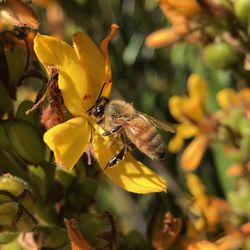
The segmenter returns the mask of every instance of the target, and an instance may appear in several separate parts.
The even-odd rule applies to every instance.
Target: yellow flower
[[[227,111],[230,109],[237,107],[241,107],[245,109],[248,119],[250,119],[250,88],[243,88],[238,92],[230,88],[225,88],[223,89],[217,93],[216,97],[219,105],[223,110]]]
[[[221,216],[225,214],[229,209],[228,204],[224,200],[217,198],[207,196],[205,188],[198,177],[194,174],[189,173],[187,176],[187,185],[190,191],[193,196],[193,201],[189,209],[200,215],[200,218],[193,222],[193,225],[196,230],[199,231],[206,229],[209,231],[214,231],[218,223],[221,222]]]
[[[44,135],[44,140],[49,147],[54,153],[56,163],[68,170],[71,170],[86,149],[90,141],[92,132],[92,142],[96,158],[103,170],[107,163],[119,150],[119,143],[115,143],[110,149],[106,144],[103,138],[93,129],[96,125],[86,111],[94,104],[105,81],[107,84],[102,94],[108,98],[111,87],[111,71],[107,48],[109,43],[119,27],[113,23],[111,33],[101,42],[101,53],[91,39],[85,34],[81,32],[77,32],[73,37],[73,47],[62,41],[52,37],[38,34],[34,40],[34,50],[39,60],[49,73],[50,66],[55,66],[59,71],[58,86],[61,91],[65,105],[73,117],[65,122],[57,125],[48,130]],[[159,176],[141,163],[137,161],[128,153],[124,160],[120,162],[113,168],[108,168],[104,172],[111,180],[124,189],[131,192],[140,193],[144,193],[166,191],[166,182]]]
[[[159,4],[164,14],[172,24],[172,28],[164,29],[154,32],[147,37],[146,44],[151,47],[159,47],[164,45],[168,46],[179,40],[185,36],[187,40],[193,41],[191,33],[193,29],[191,24],[190,17],[197,15],[201,10],[201,8],[196,0],[186,0],[182,1],[168,0],[159,0]]]
[[[170,152],[178,152],[182,147],[184,143],[184,140],[192,137],[196,137],[186,148],[182,155],[181,160],[182,166],[185,170],[190,171],[194,170],[198,166],[207,147],[210,141],[210,134],[215,130],[216,126],[216,122],[212,118],[207,116],[204,106],[208,91],[207,84],[201,77],[193,73],[188,79],[188,84],[189,96],[174,96],[170,98],[169,103],[169,108],[171,113],[180,123],[176,128],[176,134],[169,143],[168,147]]]

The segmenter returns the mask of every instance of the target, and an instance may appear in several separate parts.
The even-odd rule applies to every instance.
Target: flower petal
[[[169,109],[171,113],[174,117],[175,118],[180,121],[183,120],[183,115],[182,111],[183,107],[187,104],[188,100],[189,99],[185,96],[184,96],[174,95],[176,96],[172,96],[169,100],[169,105],[168,103]]]
[[[44,140],[49,147],[54,153],[56,163],[61,166],[68,170],[71,170],[83,153],[90,140],[91,131],[89,126],[88,121],[81,117],[77,117],[55,126],[48,130],[44,135]]]
[[[197,136],[185,149],[181,158],[181,164],[184,170],[187,171],[192,171],[196,169],[201,161],[202,157],[203,157],[204,153],[207,148],[209,141],[209,137],[208,139],[207,135],[202,134],[198,136]]]
[[[191,137],[195,136],[198,132],[199,131],[197,126],[192,125],[194,124],[188,123],[183,123],[179,125],[178,125],[177,129],[175,130],[177,130],[177,134],[179,134],[185,139],[191,138]]]
[[[250,96],[250,88],[242,88],[238,93],[238,98],[241,103],[243,102],[243,103],[245,102],[249,102]]]
[[[176,133],[176,135],[172,138],[168,144],[168,149],[171,153],[175,153],[179,151],[182,147],[184,142],[184,140],[182,136],[180,134]]]
[[[82,32],[78,32],[73,35],[73,46],[78,57],[84,69],[88,71],[90,83],[89,81],[88,83],[90,86],[92,92],[95,99],[96,100],[98,96],[105,81],[105,61],[103,56],[94,43],[88,35]]]
[[[163,46],[169,46],[178,41],[180,38],[174,31],[173,29],[162,29],[157,31],[156,31],[147,36],[146,41],[146,45],[150,47],[157,48]]]
[[[91,91],[93,91],[93,86],[91,89],[90,79],[88,71],[82,67],[73,48],[65,42],[55,38],[38,34],[34,40],[34,49],[37,56],[41,63],[44,65],[49,73],[49,66],[56,66],[59,71],[59,77],[58,84],[63,96],[64,102],[66,106],[72,114],[77,116],[79,115],[83,116],[87,115],[86,110],[93,105],[95,101],[95,97]]]
[[[236,104],[237,102],[237,95],[235,91],[233,89],[229,88],[225,88],[223,89],[217,93],[216,98],[219,105],[222,109],[229,109],[231,106]]]
[[[160,0],[160,6],[165,5],[166,5],[171,9],[172,9],[176,11],[181,15],[186,16],[192,16],[197,14],[201,11],[201,7],[200,6],[196,0],[184,0],[180,1],[172,0]]]
[[[185,104],[182,108],[181,112],[184,118],[185,117],[189,119],[187,120],[196,121],[200,121],[205,117],[205,113],[203,103],[204,102],[197,98],[190,98]]]
[[[198,99],[202,102],[204,103],[207,97],[208,93],[208,83],[198,75],[196,74],[191,74],[188,79],[188,83],[189,95],[191,99]]]
[[[117,145],[113,145],[110,149],[106,146],[103,138],[97,135],[93,138],[93,145],[96,158],[104,172],[112,181],[122,188],[130,192],[139,193],[146,193],[166,191],[166,184],[164,180],[154,172],[145,166],[140,162],[134,159],[131,154],[127,153],[124,160],[121,161],[112,168],[104,169],[109,160],[119,151]]]
[[[104,88],[103,91],[103,96],[108,97],[110,93],[112,85],[112,73],[110,64],[110,60],[108,52],[108,47],[109,43],[116,34],[119,28],[120,27],[116,24],[114,22],[111,26],[111,30],[109,34],[105,37],[101,43],[101,50],[103,55],[105,59],[105,73],[106,77],[105,82],[106,83]]]
[[[175,153],[179,151],[182,147],[185,139],[192,137],[196,135],[198,131],[198,128],[195,126],[191,124],[187,123],[183,123],[176,126],[176,133],[175,135],[170,141],[168,145],[168,148],[170,152]]]

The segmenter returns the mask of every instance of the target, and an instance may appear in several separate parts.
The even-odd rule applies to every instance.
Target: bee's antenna
[[[92,109],[93,109],[95,105],[98,101],[99,100],[104,89],[104,87],[105,87],[107,82],[105,81],[103,84],[100,92],[97,99],[96,98],[95,104],[90,107],[86,112],[88,112]]]

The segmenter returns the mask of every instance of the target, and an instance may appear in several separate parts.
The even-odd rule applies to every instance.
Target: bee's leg
[[[103,124],[104,119],[105,118],[102,118],[100,119],[96,122],[99,126],[102,122]]]
[[[105,131],[102,135],[104,136],[108,136],[117,132],[121,129],[123,128],[121,127],[123,126],[119,125],[114,127],[109,131]]]
[[[123,135],[121,137],[124,144],[124,146],[119,153],[112,158],[111,159],[107,164],[104,169],[105,170],[109,167],[113,167],[114,165],[118,163],[119,160],[123,160],[125,156],[126,153],[133,150],[135,147],[135,146],[132,142],[124,141],[126,140]]]
[[[113,167],[114,165],[118,163],[119,160],[123,160],[124,157],[126,152],[127,152],[127,146],[125,145],[117,155],[116,155],[112,158],[111,159],[107,164],[104,169],[105,170],[109,167]]]

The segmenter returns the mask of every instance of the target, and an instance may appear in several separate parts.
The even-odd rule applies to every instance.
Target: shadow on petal
[[[144,193],[159,192],[166,191],[166,184],[164,180],[158,175],[140,162],[134,159],[131,154],[127,153],[124,160],[121,161],[112,168],[107,168],[104,172],[112,181],[122,188],[130,192],[139,193]],[[102,169],[104,169],[109,160],[119,151],[119,147],[117,145],[113,145],[111,149],[108,149],[102,137],[96,135],[93,140],[93,144],[95,155]]]

